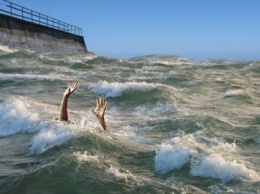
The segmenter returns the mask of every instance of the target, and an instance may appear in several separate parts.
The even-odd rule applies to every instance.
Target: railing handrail
[[[1,0],[9,4],[4,4],[0,3],[0,4],[5,6],[9,8],[10,9],[9,12],[7,8],[6,10],[0,8],[0,12],[2,12],[8,14],[13,17],[16,17],[25,21],[29,21],[33,23],[39,24],[45,26],[60,30],[73,34],[82,36],[82,28],[77,27],[61,21],[54,18],[38,12],[32,10],[27,8],[11,2],[7,0]]]

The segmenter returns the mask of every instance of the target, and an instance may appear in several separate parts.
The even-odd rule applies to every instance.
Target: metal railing
[[[48,16],[32,10],[13,3],[7,0],[2,0],[3,2],[4,3],[0,3],[0,13],[5,13],[3,14],[7,15],[21,19],[25,21],[27,21],[45,26],[64,31],[68,33],[74,34],[77,35],[82,36],[82,29],[78,27],[69,24],[53,18]]]

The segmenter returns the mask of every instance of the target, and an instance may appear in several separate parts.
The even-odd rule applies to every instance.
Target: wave
[[[102,95],[106,97],[115,97],[120,96],[125,92],[130,90],[131,91],[135,90],[140,91],[148,91],[153,89],[156,88],[156,84],[149,83],[143,82],[127,82],[123,83],[115,82],[109,83],[106,81],[100,81],[100,82],[93,84],[90,85],[89,88],[91,91],[99,95]]]
[[[21,80],[37,80],[42,81],[46,80],[53,81],[57,80],[68,81],[72,81],[78,78],[77,75],[67,76],[63,74],[50,73],[48,74],[29,74],[18,74],[16,73],[12,74],[8,74],[0,73],[0,80],[8,81]]]
[[[46,125],[39,117],[38,113],[34,113],[29,110],[29,105],[25,103],[24,102],[23,100],[15,97],[14,97],[5,101],[0,107],[0,137],[4,137],[12,135],[19,133],[32,133],[40,130],[41,128],[46,127]]]
[[[232,97],[244,94],[243,90],[230,90],[232,91],[227,91],[224,95],[224,97]]]
[[[221,155],[217,154],[211,154],[202,157],[192,165],[191,172],[190,172],[192,176],[196,176],[207,177],[216,178],[220,179],[224,181],[237,180],[248,181],[246,180],[260,181],[260,177],[259,174],[252,170],[247,168],[244,164],[238,164],[236,160],[230,161],[226,161]]]
[[[137,62],[146,64],[151,65],[157,65],[159,64],[167,66],[173,66],[186,65],[190,65],[195,64],[195,62],[189,59],[183,57],[172,55],[143,55],[145,56],[140,56],[129,59],[130,62]]]
[[[63,144],[71,139],[77,135],[77,134],[76,130],[71,129],[70,127],[66,127],[61,124],[58,124],[54,125],[50,125],[47,127],[41,128],[39,133],[33,137],[31,146],[29,150],[30,154],[41,154],[54,147]]]
[[[134,108],[134,112],[132,114],[135,116],[139,117],[143,117],[148,118],[156,116],[156,117],[165,115],[166,114],[172,112],[172,110],[176,111],[176,109],[173,105],[168,102],[168,103],[157,102],[152,108],[150,108],[144,105],[136,106],[138,107]]]
[[[29,150],[29,154],[41,154],[56,146],[62,145],[81,133],[83,131],[90,130],[98,125],[93,120],[92,116],[83,119],[86,124],[82,125],[68,124],[66,122],[62,122],[54,120],[46,120],[43,115],[38,114],[39,110],[35,110],[34,103],[23,97],[15,97],[10,98],[2,103],[0,106],[0,137],[6,137],[20,133],[35,133],[31,141]],[[37,112],[32,112],[32,110],[36,111]]]
[[[18,52],[18,50],[16,49],[12,49],[7,46],[4,46],[0,45],[0,52],[7,53],[11,53]]]
[[[255,73],[260,73],[260,61],[254,61],[252,62],[247,66],[244,68],[243,67],[243,71],[247,71]]]
[[[85,151],[84,153],[79,152],[75,152],[72,154],[72,158],[73,156],[77,161],[77,162],[81,163],[86,162],[99,162],[99,160],[98,155],[92,156],[94,155],[90,155],[86,154],[89,152]]]
[[[238,149],[237,145],[234,143],[230,144],[214,139],[210,139],[202,136],[201,133],[198,132],[193,134],[173,138],[165,143],[160,144],[156,150],[155,163],[155,169],[157,173],[164,174],[172,170],[181,168],[186,164],[190,163],[190,173],[192,176],[196,176],[216,178],[226,182],[231,180],[252,181],[260,181],[260,175],[253,170],[246,167],[243,161],[238,162],[235,160],[225,159],[224,155],[225,156],[231,157],[232,153],[235,154]]]
[[[92,65],[96,64],[94,65],[101,64],[108,64],[117,63],[115,64],[122,62],[122,60],[118,59],[105,57],[101,56],[96,57],[98,56],[95,57],[89,60],[85,61],[85,63],[89,65]]]
[[[117,181],[124,181],[126,182],[129,178],[134,179],[136,179],[135,175],[134,177],[130,172],[120,172],[116,167],[110,166],[110,168],[106,170],[107,173],[114,176]]]

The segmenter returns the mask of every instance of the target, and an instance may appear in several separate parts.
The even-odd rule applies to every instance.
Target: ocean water
[[[182,57],[166,55],[141,56],[126,60],[80,54],[37,54],[30,52],[21,52],[3,48],[0,54],[0,193],[28,194],[117,193],[234,193],[248,194],[260,193],[260,61],[243,61],[221,60],[196,61]],[[62,97],[68,82],[80,81],[80,88],[69,98],[68,111],[70,122],[59,122],[59,110]],[[109,133],[104,133],[90,110],[94,106],[97,95],[105,96],[109,104],[105,117]]]

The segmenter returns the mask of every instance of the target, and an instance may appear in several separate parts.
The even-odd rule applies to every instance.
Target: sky
[[[97,56],[102,56],[125,59],[138,56],[158,54],[175,55],[198,60],[215,59],[219,58],[245,60],[260,59],[260,0],[73,0],[10,0],[12,2],[82,28],[85,42],[89,51],[95,52]]]

